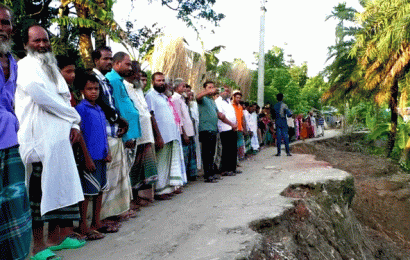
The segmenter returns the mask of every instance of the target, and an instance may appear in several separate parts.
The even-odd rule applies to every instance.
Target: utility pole
[[[259,51],[258,72],[258,92],[257,98],[258,96],[257,102],[260,107],[263,107],[264,103],[264,70],[265,58],[264,60],[265,54],[264,42],[265,34],[265,19],[266,7],[265,7],[267,0],[261,0],[261,7],[260,28],[260,34]]]

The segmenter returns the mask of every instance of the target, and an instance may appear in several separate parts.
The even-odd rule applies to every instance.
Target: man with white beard
[[[4,259],[25,259],[28,255],[30,250],[31,236],[31,218],[27,192],[25,184],[25,171],[24,166],[19,154],[19,148],[17,135],[18,125],[18,121],[14,112],[14,95],[16,90],[17,70],[17,64],[11,53],[12,40],[11,36],[13,28],[12,19],[12,12],[10,8],[4,5],[0,4],[0,79],[0,168],[0,231],[0,247],[2,252],[1,257]]]
[[[68,237],[72,228],[72,220],[79,220],[78,202],[84,200],[81,184],[71,145],[79,140],[81,134],[79,130],[80,117],[76,110],[70,105],[70,92],[65,80],[59,72],[46,30],[40,26],[35,25],[28,28],[24,41],[27,56],[18,62],[18,73],[16,97],[16,114],[20,124],[20,129],[18,133],[18,139],[20,143],[20,153],[28,174],[29,186],[29,198],[32,211],[33,231],[33,255],[46,259],[55,254],[51,251],[82,247],[86,242]],[[49,221],[49,233],[47,242],[44,241],[43,228],[44,221]]]

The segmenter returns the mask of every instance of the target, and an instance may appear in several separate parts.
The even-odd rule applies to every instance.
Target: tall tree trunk
[[[398,106],[398,91],[399,89],[398,84],[398,80],[395,80],[395,81],[391,88],[391,95],[389,103],[389,107],[391,111],[391,129],[389,135],[388,145],[387,150],[387,156],[390,157],[392,153],[395,143],[396,136],[397,134],[398,114],[397,108]]]
[[[91,37],[91,29],[85,28],[81,28],[80,26],[79,31],[80,31],[79,44],[79,50],[85,69],[90,69],[94,67],[94,66],[91,55],[93,49]],[[87,8],[83,5],[77,4],[75,4],[76,12],[77,12],[77,16],[81,18],[88,18],[88,12]]]
[[[101,47],[103,47],[107,45],[106,38],[106,33],[102,31],[96,31],[95,34],[95,48],[97,49]],[[96,2],[100,8],[104,9],[105,11],[107,8],[106,1],[104,0],[96,0]],[[96,22],[102,22],[100,21],[96,20],[98,21]]]
[[[67,5],[68,5],[69,1],[65,0],[61,0],[61,3],[59,11],[59,17],[67,17],[69,14],[69,9]],[[68,32],[67,26],[60,25],[60,37],[65,40],[68,40]]]
[[[101,48],[99,47],[103,47],[107,45],[106,37],[106,33],[104,32],[96,32],[95,35],[95,45],[96,49]]]
[[[79,45],[79,50],[85,69],[92,69],[94,66],[91,55],[93,50],[92,45],[91,34],[91,30],[85,28],[81,28],[80,30]]]

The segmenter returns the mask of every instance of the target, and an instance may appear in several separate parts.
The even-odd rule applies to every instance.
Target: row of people
[[[6,232],[1,237],[2,248],[7,259],[23,259],[27,257],[33,233],[32,259],[59,259],[53,251],[83,247],[86,240],[102,239],[105,233],[117,232],[121,226],[118,220],[134,217],[137,208],[155,200],[166,200],[182,192],[182,186],[197,179],[199,168],[203,167],[205,182],[215,183],[218,171],[215,166],[216,137],[219,129],[222,146],[221,166],[224,175],[239,173],[236,169],[238,156],[243,148],[237,146],[238,139],[247,131],[242,106],[234,98],[232,106],[236,115],[228,117],[222,107],[217,107],[213,99],[217,89],[212,81],[205,82],[203,89],[195,97],[184,81],[174,82],[173,95],[165,82],[165,75],[158,71],[152,75],[152,89],[143,95],[144,79],[139,67],[126,53],[120,52],[113,55],[108,47],[98,48],[92,55],[95,67],[92,71],[75,75],[75,63],[67,57],[59,57],[57,61],[52,51],[47,31],[39,25],[30,26],[25,32],[24,44],[28,55],[17,63],[11,55],[12,12],[7,6],[0,5],[1,32],[0,47],[2,71],[1,114],[2,133],[1,137],[2,211],[1,226]],[[91,225],[87,220],[88,205],[92,202],[93,207]],[[44,236],[44,221],[48,221],[48,236]],[[75,230],[73,221],[79,221],[79,227]],[[217,125],[224,124],[226,132]],[[227,97],[230,90],[226,88]],[[27,176],[27,187],[24,180]]]

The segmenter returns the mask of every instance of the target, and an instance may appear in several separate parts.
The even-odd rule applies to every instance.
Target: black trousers
[[[237,163],[237,133],[232,130],[228,130],[230,131],[225,131],[220,133],[220,137],[222,145],[221,171],[224,172],[232,172],[236,171]]]
[[[201,153],[202,157],[204,173],[204,179],[208,179],[216,174],[216,172],[214,162],[214,158],[216,146],[216,142],[217,134],[216,132],[208,131],[202,131],[200,132],[199,133],[199,139],[202,145],[202,149]]]

